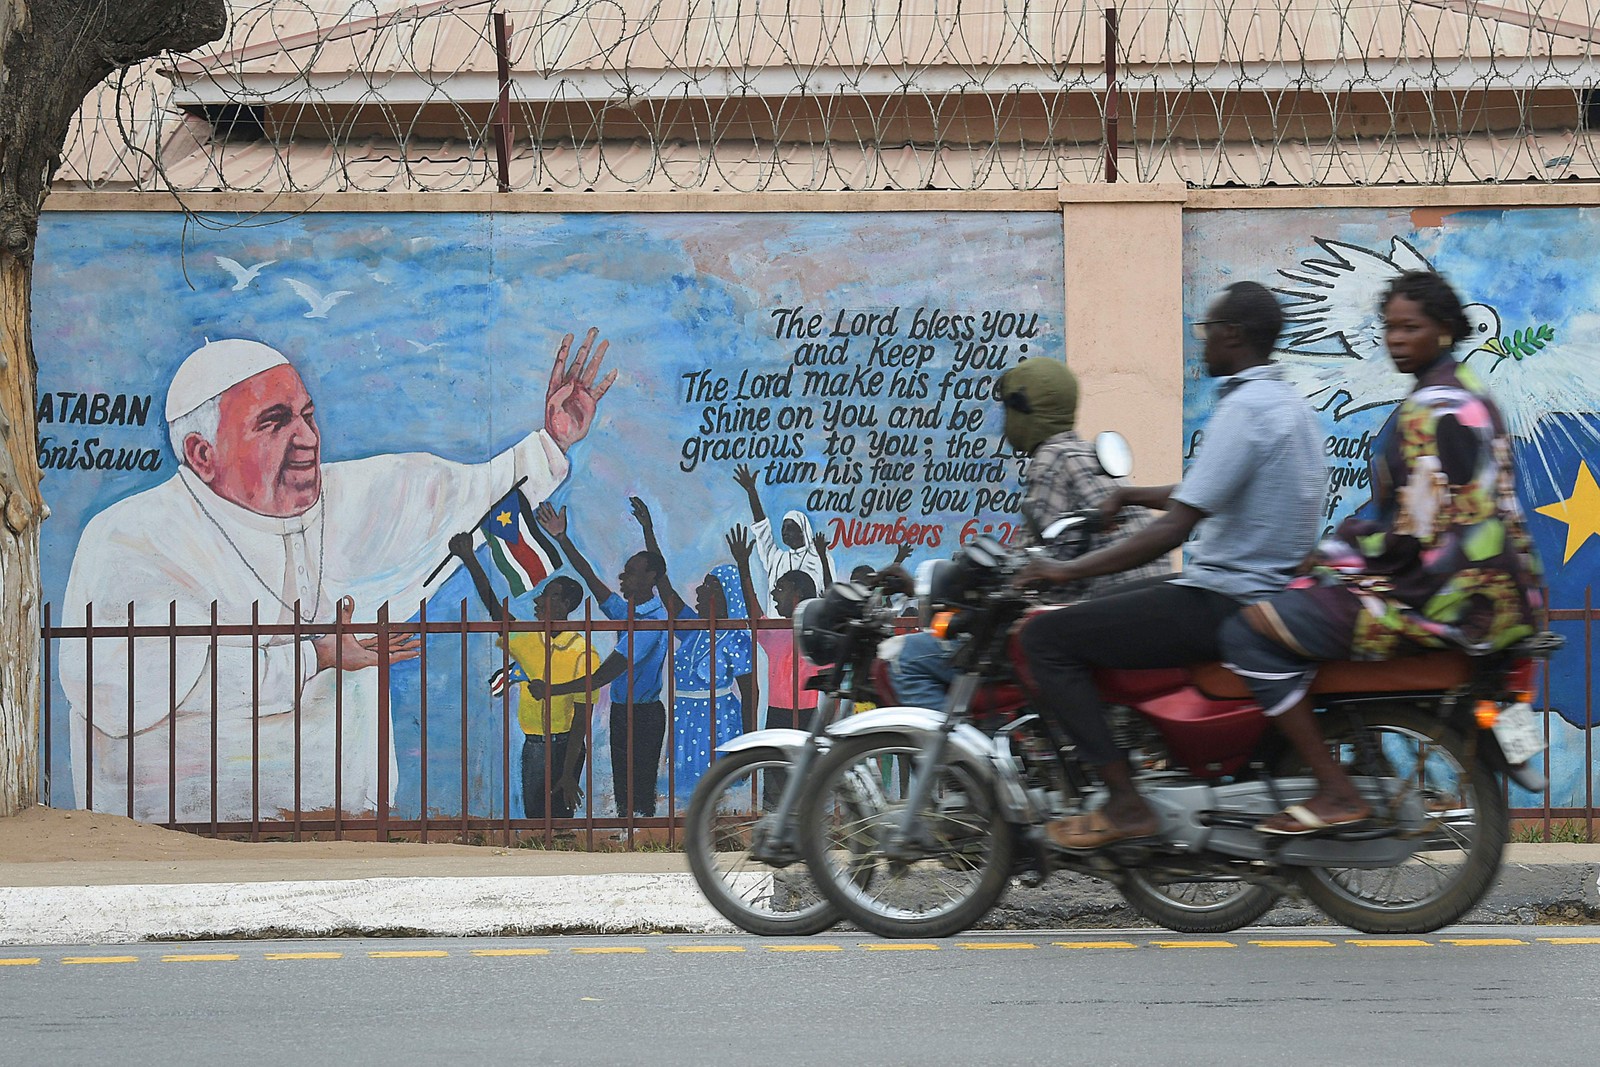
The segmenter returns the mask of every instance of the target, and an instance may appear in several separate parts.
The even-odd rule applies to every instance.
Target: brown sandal
[[[1306,836],[1336,830],[1353,829],[1369,821],[1370,813],[1337,817],[1330,821],[1317,815],[1302,803],[1288,806],[1281,812],[1258,823],[1256,829],[1262,833],[1278,836]],[[1278,825],[1267,825],[1275,821],[1280,821]]]
[[[1096,849],[1114,843],[1155,838],[1159,833],[1159,824],[1153,822],[1147,826],[1124,827],[1111,823],[1101,808],[1087,814],[1069,817],[1047,823],[1046,833],[1052,843],[1059,848],[1076,851]]]

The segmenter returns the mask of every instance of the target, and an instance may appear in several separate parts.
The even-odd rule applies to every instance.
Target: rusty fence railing
[[[737,701],[739,730],[762,725],[745,712],[740,686],[722,684],[692,695],[682,694],[675,663],[690,635],[704,634],[706,676],[719,679],[719,658],[748,659],[752,704],[773,688],[765,705],[799,710],[815,700],[802,685],[800,658],[791,655],[787,682],[762,676],[754,648],[792,642],[790,619],[595,619],[586,601],[583,619],[487,621],[469,618],[465,606],[454,620],[430,618],[424,603],[414,621],[394,622],[386,606],[375,621],[320,624],[221,624],[214,605],[208,623],[180,623],[175,605],[162,623],[140,622],[131,604],[124,618],[107,623],[86,609],[82,625],[60,625],[47,604],[43,620],[41,798],[46,805],[87,808],[204,834],[250,838],[320,836],[551,845],[561,835],[571,847],[595,848],[597,840],[676,846],[688,793],[677,755],[686,704],[704,700],[707,757],[731,732],[718,724],[718,701]],[[520,682],[487,699],[481,691],[484,650],[473,643],[496,638],[492,667],[512,672],[511,638],[521,633],[544,636],[545,664],[524,664],[528,677],[549,678],[555,637],[576,633],[592,648],[598,635],[611,635],[630,665],[609,689],[625,694],[602,727],[591,714],[583,730],[582,799],[571,818],[556,816],[550,717],[543,715],[542,818],[516,813],[517,749],[525,744],[519,717]],[[262,650],[275,640],[292,647],[296,678],[311,670],[317,638],[330,638],[335,649],[331,706],[309,707],[298,686],[290,707],[249,715],[248,745],[236,735],[232,750],[222,738],[227,690],[248,691],[250,708],[260,708]],[[660,701],[666,711],[655,796],[623,799],[637,753],[633,649],[646,635],[664,633],[668,650],[660,674]],[[370,806],[352,807],[346,745],[356,718],[371,713],[377,779]],[[352,706],[345,639],[366,643],[375,655],[372,706]],[[251,648],[251,678],[223,680],[216,669],[219,650],[242,639]],[[293,753],[264,751],[262,722],[288,716]],[[626,767],[614,768],[596,746],[596,733],[626,730]],[[157,722],[147,727],[149,687],[140,688],[140,671],[164,673],[167,683]],[[303,801],[302,782],[332,768],[332,805]],[[209,666],[198,679],[179,679],[179,654],[199,646]],[[393,757],[398,712],[415,723],[416,749]],[[281,768],[286,756],[293,783],[263,781],[262,760],[274,756]],[[397,773],[415,794],[409,814],[395,810]],[[611,780],[615,802],[601,806],[594,787],[597,777]],[[392,652],[409,639],[418,641],[413,669]],[[594,707],[604,688],[590,681],[576,699]],[[262,797],[291,790],[294,804],[273,806]],[[332,729],[310,730],[310,720],[332,712]],[[416,672],[402,694],[393,679],[402,669]],[[312,733],[333,738],[331,750],[305,743]],[[440,748],[447,748],[453,767],[441,779]],[[440,674],[455,698],[440,707]],[[64,703],[67,673],[79,698]],[[82,659],[70,672],[62,670],[70,653]],[[248,776],[227,771],[243,761]]]
[[[221,624],[214,608],[204,623],[181,622],[175,605],[162,623],[138,622],[133,605],[114,623],[86,611],[82,625],[58,625],[48,604],[43,617],[41,800],[49,806],[87,808],[213,836],[432,840],[573,847],[676,847],[691,784],[732,728],[719,724],[718,701],[738,702],[737,731],[763,726],[760,708],[805,709],[801,659],[789,652],[787,677],[772,679],[754,651],[764,646],[781,655],[792,639],[790,619],[596,619],[587,600],[581,621],[489,620],[470,619],[464,603],[456,619],[431,619],[424,603],[413,621],[393,622],[386,606],[371,623]],[[618,695],[603,723],[590,713],[582,729],[581,799],[570,818],[558,815],[550,714],[543,715],[543,744],[528,745],[520,720],[520,684],[488,696],[485,668],[513,671],[512,637],[542,634],[545,663],[524,666],[530,676],[550,678],[556,637],[577,633],[590,648],[605,634],[629,665],[608,691]],[[1546,669],[1540,706],[1549,743],[1543,765],[1552,781],[1541,796],[1521,794],[1512,801],[1521,839],[1595,840],[1595,768],[1592,732],[1572,725],[1552,709],[1550,670]],[[1581,663],[1582,721],[1594,723],[1594,607],[1588,590],[1581,608],[1553,609],[1550,620],[1569,637],[1557,661],[1568,674]],[[653,634],[665,634],[659,697],[665,713],[659,756],[644,735],[634,648]],[[749,691],[728,684],[690,693],[679,684],[684,642],[700,634],[705,676],[720,679],[719,658],[748,664]],[[264,649],[287,645],[293,658],[293,697],[286,708],[261,709]],[[543,760],[543,796],[517,810],[521,764],[517,750]],[[240,641],[250,649],[250,678],[221,678],[218,651]],[[657,767],[654,796],[634,797],[628,788],[642,748]],[[363,755],[347,751],[351,739],[372,747],[366,794],[354,786],[349,766]],[[224,731],[226,695],[231,693],[248,721],[248,737]],[[309,677],[331,671],[332,685],[313,707],[301,698]],[[206,669],[180,686],[179,653],[203,653]],[[372,653],[372,666],[354,670],[343,661],[351,640]],[[679,744],[703,716],[702,756]],[[316,671],[315,640],[332,640],[333,663]],[[165,677],[164,699],[154,700],[139,672]],[[576,700],[598,710],[602,687],[589,682]],[[597,735],[620,731],[627,739],[598,752]],[[371,686],[346,684],[370,671]],[[401,723],[408,740],[402,751],[395,744]],[[64,699],[69,674],[78,699]],[[263,722],[274,724],[265,748]]]
[[[1594,659],[1595,623],[1600,616],[1593,603],[1593,586],[1585,588],[1582,608],[1554,608],[1548,613],[1553,627],[1564,632],[1568,643],[1543,669],[1540,699],[1547,748],[1543,756],[1543,768],[1549,781],[1536,806],[1513,806],[1511,816],[1536,833],[1541,841],[1565,840],[1596,842],[1594,728],[1596,724],[1595,693],[1596,680]],[[1552,710],[1551,678],[1557,664],[1581,663],[1582,695],[1582,721],[1591,727],[1584,730],[1573,727]],[[1582,803],[1556,804],[1552,802],[1560,781],[1572,782],[1574,773],[1580,775]],[[1576,757],[1574,733],[1581,733],[1582,763]],[[1570,801],[1577,801],[1577,790],[1569,787],[1561,789]]]

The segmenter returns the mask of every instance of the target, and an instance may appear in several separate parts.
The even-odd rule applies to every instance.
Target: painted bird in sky
[[[1324,238],[1313,239],[1324,255],[1305,259],[1297,267],[1278,271],[1286,283],[1275,290],[1284,297],[1285,329],[1280,348],[1286,373],[1317,406],[1338,420],[1367,409],[1398,403],[1411,389],[1413,380],[1395,371],[1384,346],[1379,298],[1390,281],[1406,271],[1435,269],[1427,259],[1402,237],[1395,236],[1387,252]],[[1554,414],[1581,415],[1582,433],[1600,435],[1600,374],[1600,319],[1587,312],[1558,325],[1533,323],[1506,333],[1497,308],[1477,301],[1463,306],[1471,331],[1456,347],[1457,359],[1476,371],[1500,407],[1512,437],[1531,442],[1543,420]]]

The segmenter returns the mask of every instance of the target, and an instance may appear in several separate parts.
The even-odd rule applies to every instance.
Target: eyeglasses
[[[1191,334],[1197,340],[1203,341],[1207,339],[1208,333],[1208,327],[1212,325],[1229,325],[1225,320],[1199,320],[1191,323]]]

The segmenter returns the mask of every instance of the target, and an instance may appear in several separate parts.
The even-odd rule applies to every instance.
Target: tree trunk
[[[0,0],[0,445],[0,690],[0,818],[30,807],[37,799],[39,730],[39,525],[49,513],[42,500],[35,440],[36,366],[31,343],[31,279],[38,218],[73,116],[88,93],[115,70],[169,51],[188,51],[219,38],[226,27],[226,0],[123,0],[89,5],[80,0]]]

